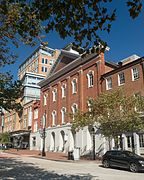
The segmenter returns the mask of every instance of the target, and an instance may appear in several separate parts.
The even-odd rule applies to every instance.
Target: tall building
[[[21,103],[23,107],[23,111],[20,116],[15,112],[13,111],[9,113],[7,111],[5,114],[4,132],[11,132],[12,142],[14,146],[25,147],[29,146],[29,136],[31,131],[32,121],[32,109],[33,101],[40,100],[40,87],[38,83],[45,78],[48,74],[51,68],[58,56],[60,52],[59,50],[46,47],[40,45],[23,63],[19,66],[18,75],[18,79],[22,81],[23,87],[23,95],[21,98]]]
[[[50,70],[52,65],[53,65],[58,56],[60,52],[58,49],[54,49],[40,45],[24,62],[19,66],[18,75],[19,80],[21,80],[26,73],[29,72],[44,75],[46,76]]]

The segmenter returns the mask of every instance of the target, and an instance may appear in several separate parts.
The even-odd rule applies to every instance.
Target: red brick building
[[[40,82],[41,90],[40,117],[43,125],[45,125],[47,134],[46,141],[46,150],[55,151],[68,151],[74,149],[74,146],[81,148],[81,154],[85,151],[89,151],[92,147],[91,136],[87,128],[86,128],[75,135],[70,130],[72,118],[71,120],[68,114],[73,113],[78,109],[82,111],[86,111],[88,104],[88,98],[96,98],[100,94],[102,90],[101,81],[101,75],[114,69],[118,66],[112,63],[105,62],[104,58],[104,54],[97,55],[96,53],[92,54],[88,54],[83,58],[73,51],[61,50],[61,53],[51,70],[49,75],[44,81]],[[34,133],[31,135],[31,139],[36,138],[38,146],[41,147],[40,142],[39,136]],[[98,152],[101,145],[101,141],[99,139],[100,134],[98,134],[96,139],[98,143],[97,150]],[[30,148],[33,149],[33,147]]]
[[[102,92],[107,92],[115,90],[120,87],[121,87],[124,92],[127,96],[131,95],[142,94],[140,95],[144,96],[144,58],[141,58],[135,55],[133,55],[124,60],[120,62],[118,67],[115,69],[102,75]],[[136,150],[136,152],[139,154],[144,154],[144,133],[140,132],[138,133],[134,133],[134,136],[132,136],[132,133],[123,134],[123,145],[125,149],[127,149],[131,150],[133,143]],[[134,141],[134,143],[131,142]]]
[[[100,93],[104,92],[108,92],[114,90],[119,87],[124,87],[124,92],[128,95],[138,93],[144,94],[143,87],[144,79],[143,72],[143,58],[138,58],[137,56],[133,56],[117,64],[105,61],[103,52],[99,56],[95,53],[91,54],[92,53],[88,54],[83,58],[76,53],[70,49],[62,49],[61,53],[55,63],[46,79],[40,82],[39,84],[41,87],[41,97],[40,104],[35,106],[39,109],[38,113],[39,121],[38,129],[44,127],[46,128],[46,151],[62,151],[66,152],[74,149],[74,147],[80,148],[81,155],[88,152],[92,149],[92,136],[87,127],[75,134],[71,133],[71,124],[72,120],[69,115],[71,113],[75,113],[78,108],[81,111],[85,111],[88,107],[88,99],[98,97]],[[103,154],[108,148],[108,143],[97,129],[95,137],[96,145],[96,153]],[[138,154],[143,153],[144,151],[144,137],[143,133],[137,134],[135,132],[134,137],[135,146]],[[40,134],[33,131],[30,138],[35,140],[35,146],[31,145],[31,149],[42,149],[42,139],[40,138]],[[123,135],[123,141],[125,149],[131,148],[131,144],[132,138],[131,134],[126,134],[128,135]]]

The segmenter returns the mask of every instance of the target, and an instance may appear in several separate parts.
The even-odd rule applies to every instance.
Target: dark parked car
[[[129,151],[113,150],[109,151],[108,151],[103,155],[102,159],[102,163],[105,168],[112,167],[116,167],[129,169],[132,172],[137,172],[141,170],[144,170],[144,158],[140,156]]]

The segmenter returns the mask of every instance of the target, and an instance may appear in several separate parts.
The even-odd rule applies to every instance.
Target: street
[[[90,180],[143,180],[144,178],[144,173],[132,173],[128,171],[115,169],[106,169],[101,166],[101,164],[97,164],[96,162],[88,161],[84,161],[82,162],[78,161],[74,162],[70,161],[71,162],[49,160],[35,157],[15,155],[8,154],[6,153],[0,152],[0,180],[52,180],[50,179],[57,180]]]

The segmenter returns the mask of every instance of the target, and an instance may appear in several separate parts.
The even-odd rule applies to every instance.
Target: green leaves
[[[10,137],[9,133],[5,132],[6,133],[1,133],[0,136],[0,143],[5,144],[5,143],[9,143],[10,141]]]
[[[17,112],[21,111],[22,108],[20,102],[19,98],[21,97],[23,92],[22,87],[22,85],[20,81],[14,82],[12,82],[12,77],[9,73],[3,74],[0,73],[0,107],[1,107],[8,111],[12,110],[16,110]]]
[[[135,96],[130,96],[126,97],[123,93],[124,92],[120,89],[111,93],[104,93],[100,95],[97,99],[89,99],[89,102],[88,111],[84,113],[80,112],[76,113],[74,117],[72,128],[78,130],[86,126],[92,125],[95,126],[101,130],[102,134],[106,136],[107,137],[111,138],[123,133],[144,130],[144,126],[143,119],[142,119],[140,111],[144,111],[144,99],[143,97],[139,95]]]

